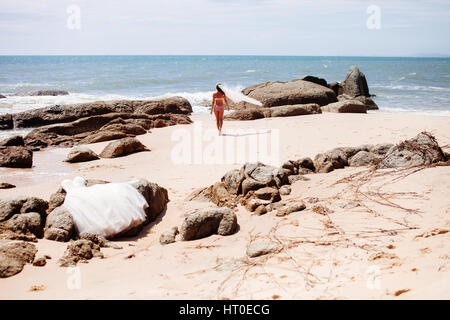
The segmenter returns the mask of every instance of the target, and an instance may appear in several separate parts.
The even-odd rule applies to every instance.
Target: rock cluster
[[[262,102],[262,108],[247,102],[242,102],[230,105],[236,110],[228,115],[224,119],[235,120],[251,120],[270,117],[278,117],[314,114],[324,112],[347,113],[365,113],[369,110],[375,110],[379,108],[371,98],[365,75],[356,67],[354,66],[349,70],[345,79],[340,83],[337,82],[329,83],[324,79],[309,75],[301,78],[285,82],[267,82],[250,86],[242,90],[242,93]]]
[[[192,112],[192,107],[186,99],[179,97],[165,98],[167,99],[129,101],[127,100],[85,103],[73,105],[56,105],[13,114],[0,115],[0,130],[19,128],[38,127],[25,136],[23,145],[42,148],[51,145],[71,146],[81,143],[85,144],[118,139],[144,134],[150,129],[174,125],[192,123],[188,115]],[[0,146],[11,142],[3,141]]]
[[[11,199],[0,200],[0,240],[0,276],[10,276],[21,271],[26,262],[32,263],[34,258],[20,259],[16,257],[14,251],[17,245],[4,247],[6,243],[18,243],[29,251],[31,247],[25,242],[11,242],[11,240],[18,240],[35,241],[39,238],[63,242],[71,240],[77,240],[69,244],[66,254],[60,261],[61,265],[71,265],[100,255],[99,247],[119,247],[97,235],[83,235],[82,239],[77,239],[78,237],[72,216],[63,205],[66,194],[61,188],[51,196],[49,201],[33,197],[20,197]],[[147,218],[143,224],[124,231],[114,236],[114,238],[137,235],[142,229],[144,225],[149,223],[165,210],[168,200],[168,193],[166,189],[144,179],[138,179],[132,184],[144,197],[149,205],[145,210]],[[87,186],[108,182],[100,180],[87,180]],[[45,262],[37,261],[36,265],[42,266]]]

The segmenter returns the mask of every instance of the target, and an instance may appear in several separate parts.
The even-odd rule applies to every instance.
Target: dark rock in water
[[[173,243],[176,241],[176,236],[179,232],[178,227],[174,227],[162,233],[160,236],[159,242],[164,245],[168,244]]]
[[[365,106],[366,106],[367,110],[378,110],[379,108],[377,104],[376,104],[372,98],[364,96],[359,96],[352,99],[362,102]]]
[[[3,182],[4,183],[0,183],[0,189],[8,189],[15,188],[16,186],[9,183]]]
[[[0,278],[4,278],[12,276],[22,271],[24,266],[28,263],[32,263],[35,257],[37,250],[34,244],[23,241],[0,240]]]
[[[367,108],[362,102],[355,100],[344,100],[338,102],[332,103],[325,106],[321,107],[322,111],[326,112],[343,113],[367,113]]]
[[[332,82],[327,85],[327,87],[331,89],[336,95],[337,96],[341,95],[343,93],[343,89],[341,84],[337,82]]]
[[[12,94],[12,96],[53,96],[68,95],[70,94],[66,91],[62,90],[39,90],[37,91],[23,92]]]
[[[74,147],[70,152],[67,157],[64,161],[71,163],[85,162],[99,159],[98,155],[90,149],[86,147]]]
[[[446,161],[446,158],[443,152],[439,146],[435,138],[430,134],[426,132],[422,132],[412,139],[404,141],[391,148],[383,159],[376,167],[381,169],[386,168],[412,167],[433,164],[442,161]]]
[[[318,84],[319,85],[326,87],[328,87],[327,82],[325,79],[309,75],[307,75],[299,79],[302,80]]]
[[[184,98],[180,97],[171,97],[173,98],[159,99],[161,100],[139,101],[134,102],[135,113],[143,113],[151,115],[156,114],[165,114],[169,113],[180,114],[188,114],[192,113],[192,108],[188,100]]]
[[[223,236],[232,234],[235,230],[237,226],[237,218],[234,212],[228,208],[225,207],[221,208],[213,208],[201,213],[194,213],[185,218],[180,230],[180,236],[183,241],[203,238],[215,234],[223,235]]]
[[[7,114],[3,115],[0,115],[0,130],[9,130],[14,128],[14,123],[13,118],[11,114]]]
[[[337,101],[337,98],[334,92],[330,89],[312,82],[297,79],[286,82],[267,82],[255,85],[245,88],[242,92],[246,95],[259,101],[263,104],[263,107],[268,108],[277,106],[303,104],[317,104],[321,106]]]
[[[23,146],[25,145],[23,137],[19,135],[15,135],[5,139],[0,142],[0,146]]]
[[[19,147],[14,146],[10,147],[7,147],[3,149],[0,149],[0,167],[23,168],[31,168],[33,160],[33,155],[32,151],[25,147]]]
[[[84,239],[80,239],[72,242],[68,245],[65,253],[63,257],[59,261],[59,265],[63,267],[72,266],[77,264],[77,262],[83,261],[87,261],[95,257],[103,258],[103,254],[101,253],[100,246],[89,240]]]
[[[347,95],[353,98],[354,97],[363,96],[370,97],[369,89],[365,75],[355,66],[352,66],[349,70],[347,74],[346,78],[342,83],[343,90],[343,94]]]
[[[62,206],[60,206],[50,212],[48,216],[46,221],[44,237],[49,240],[53,240],[62,242],[66,242],[70,240],[73,236],[75,232],[75,227],[74,222],[72,216],[69,211]]]
[[[124,138],[119,140],[111,142],[103,149],[99,156],[102,158],[114,158],[123,156],[138,152],[147,151],[151,151],[136,138]]]
[[[0,95],[0,99],[6,98],[7,97],[1,94]]]

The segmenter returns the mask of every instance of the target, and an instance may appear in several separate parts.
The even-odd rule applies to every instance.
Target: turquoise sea
[[[266,81],[285,81],[305,75],[313,75],[325,78],[329,82],[343,80],[350,66],[355,65],[365,74],[372,94],[376,94],[375,100],[382,111],[423,113],[441,115],[450,115],[450,58],[400,58],[378,57],[325,57],[273,56],[0,56],[0,93],[6,95],[17,92],[44,89],[60,89],[70,91],[70,96],[50,97],[9,97],[0,100],[0,114],[20,111],[55,104],[117,99],[141,99],[175,95],[185,96],[194,107],[194,112],[206,111],[204,105],[208,103],[216,82],[220,82],[235,89],[241,89],[250,85]]]

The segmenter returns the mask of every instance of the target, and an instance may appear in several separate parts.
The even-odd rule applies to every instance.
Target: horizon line
[[[31,56],[218,56],[242,56],[265,57],[348,57],[359,58],[363,57],[368,58],[450,58],[450,54],[432,54],[428,55],[424,54],[410,55],[347,55],[295,55],[285,54],[287,55],[279,54],[0,54],[0,57],[15,56],[24,56],[22,57]]]

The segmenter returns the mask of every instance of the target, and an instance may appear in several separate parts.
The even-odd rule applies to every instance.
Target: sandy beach
[[[20,274],[0,280],[0,299],[398,299],[450,299],[450,177],[449,166],[440,166],[418,170],[381,170],[384,174],[373,174],[368,167],[338,169],[332,172],[305,175],[311,180],[294,182],[291,194],[281,197],[287,201],[304,200],[307,209],[279,218],[272,213],[256,216],[239,205],[237,213],[239,228],[232,236],[214,235],[200,240],[180,241],[164,246],[159,243],[159,235],[173,226],[180,226],[186,215],[214,204],[207,202],[186,199],[193,190],[214,184],[229,170],[241,167],[243,163],[234,162],[221,164],[193,163],[174,163],[173,151],[178,142],[172,139],[180,135],[194,137],[196,128],[201,125],[203,132],[216,129],[213,117],[206,114],[192,114],[193,123],[152,129],[150,133],[136,137],[152,151],[132,154],[125,157],[73,164],[63,162],[70,149],[53,147],[34,153],[34,167],[30,169],[1,169],[2,179],[18,187],[0,191],[0,199],[22,195],[39,197],[47,200],[57,190],[62,179],[78,176],[113,181],[125,181],[135,178],[143,178],[167,188],[170,200],[165,211],[136,237],[117,240],[122,249],[103,248],[104,259],[92,259],[86,264],[78,264],[76,270],[59,267],[56,261],[64,254],[67,244],[41,239],[37,242],[38,256],[47,254],[52,257],[43,268],[28,264]],[[251,137],[278,134],[278,165],[288,160],[314,156],[318,153],[338,147],[383,143],[396,143],[413,137],[423,131],[431,132],[445,151],[450,146],[449,117],[375,112],[366,114],[342,114],[334,113],[243,121],[224,121],[224,136],[215,138],[217,142],[249,143]],[[280,252],[255,258],[246,257],[247,244],[260,237],[278,243],[283,247]],[[325,205],[331,212],[323,216],[310,210],[316,202]],[[98,154],[107,142],[88,145]],[[79,286],[70,286],[74,274],[79,275]],[[367,180],[349,179],[354,174]],[[211,142],[205,141],[203,151]],[[33,291],[32,286],[43,286]]]

